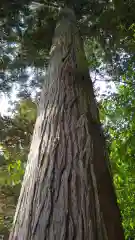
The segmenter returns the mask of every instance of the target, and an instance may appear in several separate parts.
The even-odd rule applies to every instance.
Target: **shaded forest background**
[[[100,112],[100,116],[104,130],[110,159],[112,168],[114,182],[123,219],[123,223],[126,239],[135,239],[135,133],[135,0],[108,0],[104,1],[98,0],[72,0],[81,35],[84,41],[85,51],[89,65],[90,73],[93,77],[93,82]],[[10,230],[24,172],[35,121],[36,117],[37,107],[40,96],[40,91],[44,80],[49,59],[49,52],[51,45],[54,30],[59,14],[59,10],[65,3],[70,4],[70,1],[59,0],[53,1],[41,0],[34,2],[24,0],[16,1],[2,0],[0,3],[0,95],[5,94],[11,99],[14,90],[17,95],[14,102],[9,101],[11,106],[7,116],[0,116],[0,233],[7,239]],[[101,86],[104,79],[107,83],[108,89],[105,95],[99,95],[99,89],[96,88],[96,82],[100,80]],[[111,80],[115,83],[116,90],[113,93],[110,87]]]

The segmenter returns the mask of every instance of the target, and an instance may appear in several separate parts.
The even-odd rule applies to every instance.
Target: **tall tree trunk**
[[[39,111],[36,123],[27,166],[18,203],[17,207],[12,231],[10,235],[10,240],[95,240],[120,240],[124,239],[120,215],[106,157],[104,139],[100,124],[92,83],[89,77],[88,68],[85,57],[83,47],[77,26],[74,14],[72,10],[64,8],[60,16],[60,20],[56,27],[55,34],[51,51],[51,57],[45,82],[41,96]]]

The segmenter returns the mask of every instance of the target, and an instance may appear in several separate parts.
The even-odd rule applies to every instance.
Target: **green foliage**
[[[102,120],[105,124],[105,128],[108,135],[107,137],[113,173],[114,175],[114,181],[116,188],[118,198],[118,202],[120,206],[122,214],[123,220],[123,227],[124,225],[126,240],[129,236],[135,239],[135,216],[134,212],[135,206],[135,143],[135,97],[134,93],[135,75],[134,70],[130,66],[128,71],[123,77],[123,81],[125,81],[125,85],[119,85],[117,88],[117,93],[112,95],[111,97],[103,101],[101,111]],[[106,113],[106,115],[103,114]]]
[[[0,128],[1,138],[1,153],[2,153],[5,160],[8,165],[8,171],[10,175],[10,176],[7,180],[7,181],[11,181],[11,177],[13,180],[13,184],[20,183],[17,181],[21,181],[21,177],[19,177],[23,175],[24,166],[27,159],[27,155],[29,150],[29,146],[32,134],[35,121],[36,117],[36,105],[31,99],[27,99],[25,100],[21,100],[19,104],[16,104],[12,117],[5,117],[1,118]]]
[[[0,119],[0,137],[1,135],[0,144],[0,197],[0,217],[1,215],[0,222],[0,233],[7,234],[10,229],[13,218],[14,213],[17,199],[18,199],[21,184],[24,173],[29,147],[34,125],[36,117],[36,104],[32,101],[33,100],[29,98],[25,100],[22,99],[19,103],[16,103],[15,108],[12,112],[12,117],[4,117]]]

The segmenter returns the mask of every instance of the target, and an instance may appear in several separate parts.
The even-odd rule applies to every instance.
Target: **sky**
[[[0,113],[2,116],[7,115],[9,115],[8,110],[10,108],[12,108],[11,101],[13,101],[13,103],[16,99],[16,91],[13,87],[13,90],[10,98],[6,95],[8,94],[0,93]]]
[[[6,97],[3,93],[0,97],[0,112],[2,116],[7,114],[8,107],[10,106],[8,103],[8,97]]]

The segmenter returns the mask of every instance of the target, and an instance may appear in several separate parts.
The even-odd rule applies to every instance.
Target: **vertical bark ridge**
[[[10,240],[94,240],[124,240],[119,210],[117,206],[115,195],[105,155],[105,145],[102,133],[100,127],[99,117],[91,81],[89,77],[88,70],[81,41],[73,12],[66,8],[61,15],[61,19],[56,28],[55,35],[51,52],[51,57],[47,75],[41,96],[40,104],[32,142],[27,166],[24,178],[14,221],[13,229],[10,236]]]

